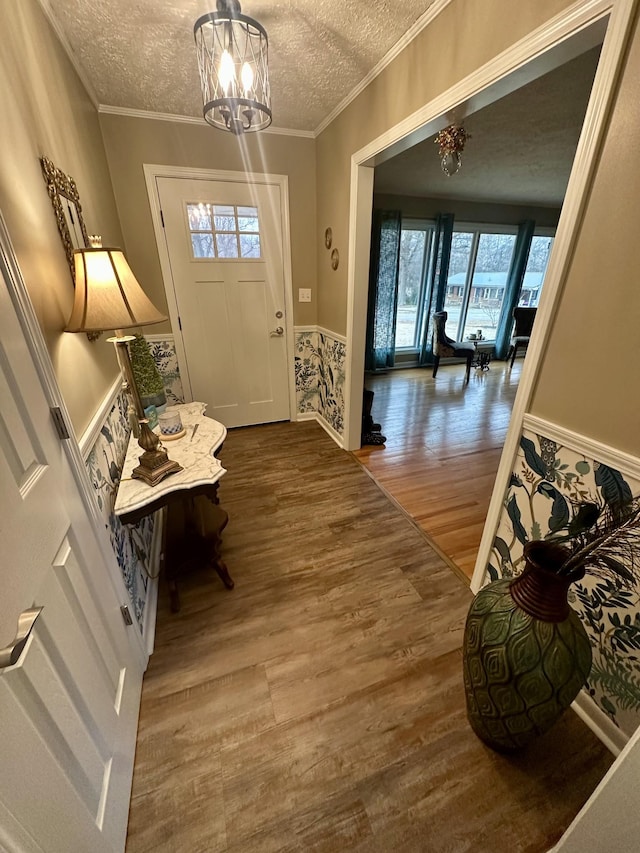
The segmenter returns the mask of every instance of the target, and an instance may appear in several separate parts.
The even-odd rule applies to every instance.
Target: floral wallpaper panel
[[[294,361],[297,409],[298,414],[318,412],[337,433],[342,434],[344,429],[344,375],[346,352],[346,344],[325,332],[310,329],[296,331]],[[165,383],[168,404],[184,402],[184,397],[174,343],[171,335],[164,339],[150,335],[149,340],[152,354]]]
[[[163,379],[166,397],[169,405],[184,403],[184,396],[173,336],[168,336],[165,340],[155,336],[147,337],[153,358]]]
[[[344,430],[344,375],[346,352],[346,344],[323,332],[319,332],[319,341],[318,345],[319,357],[319,375],[318,388],[319,394],[318,409],[319,413],[324,419],[338,434],[342,435]]]
[[[492,579],[515,576],[523,567],[523,548],[527,541],[541,538],[565,525],[570,517],[572,504],[587,501],[604,505],[640,493],[640,484],[617,470],[543,436],[524,431],[493,546],[488,572]],[[631,591],[618,588],[614,581],[587,576],[581,581],[573,584],[570,593],[570,603],[577,611],[590,637],[593,654],[593,664],[586,690],[595,702],[621,730],[630,735],[640,725],[640,586]]]
[[[297,410],[298,414],[318,412],[320,364],[320,355],[318,347],[318,332],[311,330],[296,332],[295,341],[295,375]]]
[[[346,344],[323,331],[305,330],[296,333],[295,372],[298,413],[318,412],[335,431],[342,436],[344,429],[344,376],[346,353]]]
[[[100,431],[99,435],[87,457],[86,464],[90,480],[96,493],[98,503],[116,558],[124,579],[131,603],[131,609],[141,632],[144,628],[145,610],[148,594],[149,573],[152,569],[148,564],[153,533],[153,516],[148,516],[135,526],[123,525],[113,511],[113,507],[130,433],[127,417],[128,401],[124,392],[120,392]]]

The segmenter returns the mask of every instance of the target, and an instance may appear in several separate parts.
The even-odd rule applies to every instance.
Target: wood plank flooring
[[[489,371],[472,370],[469,384],[464,386],[464,365],[448,365],[440,368],[435,380],[430,369],[407,369],[366,377],[366,387],[374,392],[373,419],[380,423],[387,440],[385,447],[366,446],[353,453],[386,492],[408,513],[442,553],[469,579],[472,575],[521,370],[521,359],[510,371],[505,362],[493,362]]]
[[[316,423],[272,425],[231,431],[221,456],[227,470],[219,494],[230,516],[222,550],[237,587],[227,592],[213,572],[201,570],[180,581],[182,612],[170,614],[166,589],[161,588],[155,650],[144,682],[127,853],[276,853],[347,853],[542,853],[552,846],[611,764],[612,757],[572,711],[528,753],[509,759],[486,749],[471,732],[465,717],[460,645],[470,591],[429,546],[423,534],[384,495],[351,455],[339,450]]]

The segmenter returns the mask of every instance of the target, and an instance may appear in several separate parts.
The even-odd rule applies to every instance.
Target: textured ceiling
[[[242,4],[242,12],[260,21],[269,35],[269,61],[274,127],[313,131],[352,90],[432,4],[434,0],[291,0],[249,0]],[[200,15],[215,10],[215,0],[112,0],[96,4],[95,0],[45,0],[102,105],[201,118],[202,105],[192,26]]]
[[[376,168],[375,192],[472,200],[557,206],[562,203],[597,62],[598,50],[593,50],[466,118],[465,127],[471,136],[464,153],[462,170],[450,179],[442,173],[434,140],[428,140]],[[242,11],[264,24],[269,36],[269,61],[274,127],[313,132],[335,109],[433,4],[432,0],[247,0]],[[201,15],[215,9],[215,0],[67,0],[40,0],[52,16],[101,106],[202,118],[202,106],[192,24]]]
[[[431,138],[377,167],[375,173],[375,192],[412,196],[445,197],[452,199],[549,206],[560,206],[563,200],[599,56],[597,47],[466,118],[463,126],[471,135],[462,155],[462,166],[458,174],[448,177],[441,170],[437,147]]]

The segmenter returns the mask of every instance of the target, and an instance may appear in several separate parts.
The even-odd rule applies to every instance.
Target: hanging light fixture
[[[452,124],[440,131],[436,135],[434,141],[439,147],[439,152],[441,159],[441,167],[443,171],[447,176],[451,176],[459,171],[461,164],[461,153],[464,149],[466,141],[471,137],[462,126],[458,126]]]
[[[217,0],[217,11],[205,14],[195,22],[194,31],[204,105],[204,118],[211,125],[238,135],[263,129],[269,126],[272,120],[270,90],[268,75],[268,40],[266,30],[255,20],[242,14],[239,0]]]

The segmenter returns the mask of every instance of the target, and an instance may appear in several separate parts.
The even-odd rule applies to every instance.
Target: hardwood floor
[[[339,450],[316,423],[272,425],[231,431],[221,456],[227,471],[219,495],[230,516],[222,553],[237,584],[234,591],[225,590],[214,572],[200,571],[180,581],[181,613],[170,614],[167,591],[161,588],[155,649],[144,682],[127,853],[254,853],[347,853],[542,853],[552,846],[612,763],[612,757],[572,711],[529,752],[510,758],[495,754],[478,741],[465,719],[460,643],[471,592],[429,546],[423,534],[385,496],[349,454]]]
[[[379,484],[415,521],[442,554],[469,579],[472,575],[521,370],[521,359],[510,371],[504,362],[493,362],[489,371],[472,370],[469,385],[463,385],[464,365],[441,366],[435,380],[430,369],[407,369],[366,377],[366,387],[374,392],[373,419],[380,423],[387,440],[385,447],[366,446],[353,453]]]

